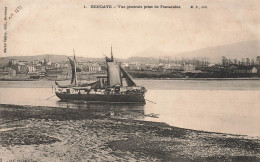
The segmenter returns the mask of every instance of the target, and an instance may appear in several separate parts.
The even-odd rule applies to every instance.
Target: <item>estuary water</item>
[[[0,103],[3,104],[29,105],[38,106],[48,106],[81,109],[87,108],[96,111],[112,112],[118,116],[143,120],[160,122],[164,122],[170,125],[178,127],[207,131],[253,136],[260,139],[260,80],[136,80],[137,84],[145,86],[147,90],[146,97],[147,101],[145,105],[95,104],[90,104],[83,102],[60,102],[54,93],[55,86],[53,81],[0,81]]]

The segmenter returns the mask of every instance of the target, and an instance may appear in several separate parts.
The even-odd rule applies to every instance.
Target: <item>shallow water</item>
[[[260,80],[174,80],[137,80],[138,85],[144,85],[148,90],[145,98],[157,103],[155,104],[147,101],[146,105],[133,105],[87,104],[84,102],[60,102],[53,92],[54,82],[46,81],[24,82],[0,82],[0,103],[5,104],[48,106],[55,106],[68,108],[85,109],[83,108],[93,109],[93,111],[104,111],[104,113],[111,112],[115,115],[124,114],[123,117],[134,118],[145,120],[161,122],[165,122],[173,126],[199,130],[219,132],[255,136],[260,136],[260,128],[258,124],[260,121],[260,99]],[[159,118],[147,117],[151,113],[159,115]],[[130,113],[129,117],[125,115]]]

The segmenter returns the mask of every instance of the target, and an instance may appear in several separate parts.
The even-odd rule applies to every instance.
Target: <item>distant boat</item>
[[[144,116],[155,118],[159,118],[159,114],[151,113]]]
[[[111,58],[106,57],[107,73],[107,77],[99,77],[97,81],[91,83],[87,83],[83,84],[78,82],[77,79],[76,67],[76,63],[75,52],[74,55],[74,61],[68,58],[71,64],[72,69],[72,73],[71,84],[66,86],[62,86],[55,82],[58,87],[58,91],[56,91],[56,96],[62,100],[83,100],[89,102],[104,102],[127,103],[145,103],[145,95],[146,91],[145,87],[139,86],[136,85],[129,73],[114,60],[111,46]],[[125,79],[126,85],[123,85],[123,78]]]

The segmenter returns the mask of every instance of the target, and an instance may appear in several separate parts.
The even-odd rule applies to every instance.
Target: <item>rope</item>
[[[150,102],[154,104],[156,104],[156,103],[147,99],[145,99],[145,100]]]
[[[54,95],[50,97],[45,100],[48,100],[53,97],[57,95]]]

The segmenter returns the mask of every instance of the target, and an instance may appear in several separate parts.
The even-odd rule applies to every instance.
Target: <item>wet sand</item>
[[[136,160],[141,161],[260,161],[260,139],[245,136],[216,133],[199,131],[180,128],[170,126],[164,123],[160,123],[129,119],[124,116],[116,116],[110,113],[105,113],[101,111],[95,111],[88,109],[75,109],[52,107],[30,106],[6,105],[0,105],[0,158],[4,161],[8,160],[47,161],[86,161],[90,160],[105,161],[132,161]]]

